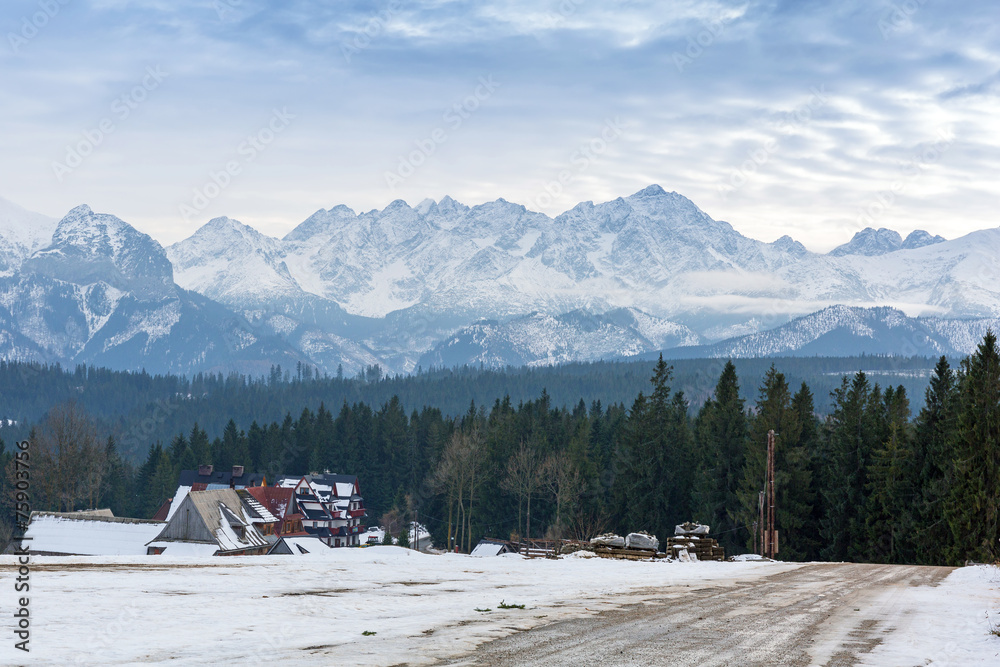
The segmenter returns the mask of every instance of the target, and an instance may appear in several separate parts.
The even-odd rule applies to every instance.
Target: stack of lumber
[[[676,527],[674,536],[666,540],[665,551],[675,559],[686,560],[685,556],[701,561],[708,560],[721,561],[725,560],[724,548],[718,545],[717,541],[709,537],[709,527],[704,525],[692,523],[685,523]]]
[[[631,533],[625,537],[610,533],[600,535],[590,540],[589,549],[594,551],[596,555],[607,558],[630,560],[647,560],[660,557],[666,557],[666,555],[656,553],[659,543],[656,537],[645,532]]]

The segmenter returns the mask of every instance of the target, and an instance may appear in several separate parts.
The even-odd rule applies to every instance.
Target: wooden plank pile
[[[725,561],[724,548],[718,545],[717,541],[709,537],[709,526],[689,522],[675,527],[675,535],[666,540],[665,551],[675,559],[681,560],[696,559],[700,561]]]
[[[655,536],[642,532],[630,534],[624,538],[614,534],[606,534],[598,536],[590,540],[590,548],[597,555],[604,558],[608,558],[628,560],[647,560],[667,557],[667,554],[658,553],[659,542]]]

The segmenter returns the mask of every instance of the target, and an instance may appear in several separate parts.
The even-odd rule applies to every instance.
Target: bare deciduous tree
[[[33,452],[35,489],[41,502],[36,502],[38,507],[50,507],[58,511],[74,511],[80,505],[94,507],[100,498],[104,477],[107,471],[106,450],[98,435],[96,426],[87,414],[73,402],[53,408],[38,429],[33,445]]]
[[[549,455],[542,466],[541,475],[544,487],[553,497],[556,503],[556,511],[555,520],[550,531],[555,539],[561,538],[565,532],[566,514],[572,511],[582,485],[579,471],[569,455],[565,452]]]
[[[518,497],[519,505],[526,504],[527,510],[525,537],[530,539],[531,533],[531,499],[541,488],[543,481],[542,471],[543,463],[536,451],[529,447],[522,441],[518,450],[508,461],[506,475],[500,485],[507,491]]]
[[[452,436],[443,453],[434,477],[435,485],[446,492],[449,510],[448,527],[448,548],[450,548],[453,531],[453,514],[457,524],[454,531],[457,546],[471,552],[472,527],[471,522],[476,489],[482,478],[485,449],[477,429],[473,429],[471,433],[455,432]]]

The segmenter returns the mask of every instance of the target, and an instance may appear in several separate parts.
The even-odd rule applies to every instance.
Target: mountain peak
[[[658,184],[652,184],[632,195],[632,198],[643,198],[659,196],[663,196],[668,193]]]
[[[885,228],[875,229],[869,227],[855,234],[851,241],[836,248],[828,254],[832,256],[860,255],[865,256],[880,256],[901,249],[903,242],[901,235],[896,231]]]
[[[923,230],[915,230],[908,235],[901,245],[901,249],[915,249],[944,242],[947,240],[943,237],[938,235],[934,236]]]
[[[89,206],[81,205],[71,210],[57,225],[50,245],[36,252],[24,265],[30,269],[63,281],[81,285],[103,282],[119,289],[130,290],[143,297],[159,297],[173,288],[173,270],[164,250],[155,240],[113,215],[94,213]]]

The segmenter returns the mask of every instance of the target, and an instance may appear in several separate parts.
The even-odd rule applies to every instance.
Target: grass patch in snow
[[[507,604],[503,600],[497,608],[504,609],[525,609],[525,605],[521,604],[522,605],[512,604]]]
[[[367,630],[362,632],[363,637],[364,636],[372,636],[378,634],[374,631],[371,631]]]

